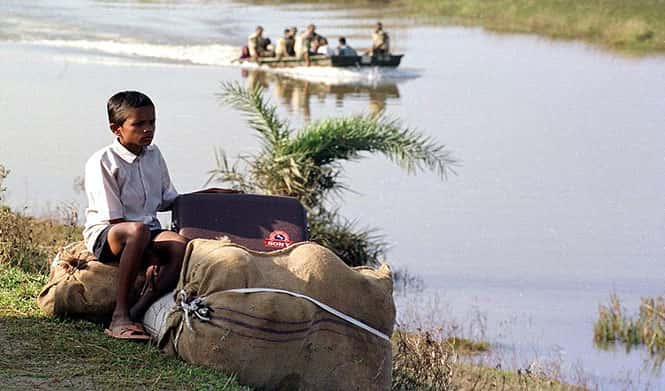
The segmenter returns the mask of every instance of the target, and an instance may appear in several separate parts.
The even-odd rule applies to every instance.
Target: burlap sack
[[[100,262],[87,250],[84,241],[72,243],[62,249],[56,256],[50,268],[49,280],[38,296],[37,301],[38,305],[43,312],[49,315],[55,316],[86,319],[96,322],[107,322],[110,318],[115,306],[118,268],[117,264],[107,264]],[[144,273],[139,273],[133,294],[138,291],[145,281]]]
[[[391,343],[324,310],[310,301],[284,294],[271,292],[253,293],[223,292],[234,288],[275,288],[306,295],[358,320],[388,336],[392,334],[396,308],[392,296],[392,276],[387,264],[376,270],[366,267],[351,269],[331,251],[314,243],[297,244],[285,249],[267,253],[254,252],[228,242],[197,239],[189,242],[176,295],[176,304],[167,317],[159,345],[166,353],[177,354],[186,361],[220,369],[229,374],[235,374],[241,383],[265,389],[314,390],[362,390],[389,389],[391,384]]]

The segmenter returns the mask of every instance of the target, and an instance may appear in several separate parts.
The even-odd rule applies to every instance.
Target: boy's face
[[[155,110],[153,106],[142,106],[144,107],[133,108],[128,110],[128,116],[123,124],[110,124],[111,131],[118,137],[120,143],[133,153],[139,154],[144,146],[150,145],[153,139],[155,131]]]

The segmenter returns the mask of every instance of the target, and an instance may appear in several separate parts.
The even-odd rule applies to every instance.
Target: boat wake
[[[355,68],[351,67],[340,68],[330,67],[305,67],[283,68],[272,68],[261,66],[259,69],[284,75],[289,77],[306,81],[331,85],[338,85],[345,84],[369,86],[387,84],[394,84],[421,76],[416,70],[408,69],[387,68],[373,67],[359,67]]]
[[[78,52],[84,52],[98,55],[104,54],[116,57],[125,57],[129,59],[148,60],[157,62],[217,66],[232,66],[239,53],[239,48],[229,45],[217,44],[201,45],[179,45],[157,44],[138,42],[122,42],[110,40],[103,41],[97,40],[35,40],[21,42],[26,44],[52,48],[68,49]]]

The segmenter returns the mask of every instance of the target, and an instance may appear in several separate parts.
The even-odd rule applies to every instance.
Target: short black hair
[[[110,124],[122,125],[128,117],[128,109],[133,109],[141,107],[150,106],[154,107],[154,104],[148,96],[138,91],[123,91],[117,93],[108,99],[107,106],[108,118]]]
[[[339,39],[339,43],[342,44],[346,44],[346,38],[344,37],[340,37]]]

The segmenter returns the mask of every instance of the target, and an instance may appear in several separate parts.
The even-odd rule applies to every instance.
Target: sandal
[[[109,328],[104,330],[104,333],[109,336],[116,339],[130,340],[141,341],[147,341],[151,339],[151,336],[146,333],[142,326],[141,326],[136,323],[131,323],[119,326],[118,326],[113,329]]]

